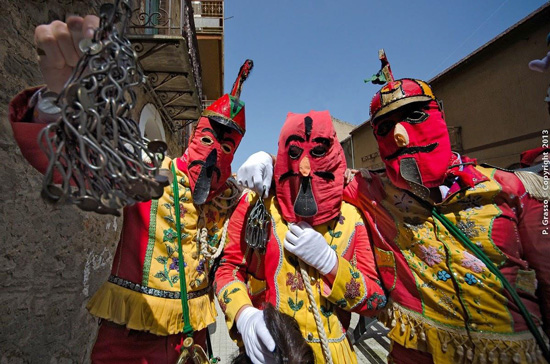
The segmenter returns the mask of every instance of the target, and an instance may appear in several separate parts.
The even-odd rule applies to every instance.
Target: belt
[[[179,300],[181,296],[181,291],[168,291],[149,287],[138,284],[121,278],[113,275],[110,275],[108,279],[109,282],[115,284],[124,288],[128,289],[144,294],[157,297],[168,299],[175,299]],[[207,286],[207,287],[200,290],[189,292],[187,294],[187,298],[188,300],[200,297],[209,294],[213,288],[211,286]]]

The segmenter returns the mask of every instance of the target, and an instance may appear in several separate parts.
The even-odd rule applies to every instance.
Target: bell
[[[182,350],[176,364],[185,364],[187,361],[191,356],[191,351],[190,353],[191,347],[192,347],[194,342],[192,337],[187,337],[183,342]]]

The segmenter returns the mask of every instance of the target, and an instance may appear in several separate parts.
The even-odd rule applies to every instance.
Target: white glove
[[[289,224],[289,230],[286,234],[284,242],[285,249],[298,257],[306,263],[318,270],[321,274],[325,275],[331,272],[338,260],[336,252],[331,248],[323,236],[312,228],[307,222],[300,222],[297,224]]]
[[[271,181],[273,176],[273,162],[271,156],[265,152],[261,151],[251,155],[237,171],[237,182],[244,186],[252,189],[259,194],[261,194],[265,187],[264,199],[268,196],[269,189],[271,185]]]
[[[273,353],[275,349],[276,345],[266,326],[264,319],[263,311],[250,306],[243,309],[239,315],[236,325],[242,337],[246,352],[248,356],[254,364],[271,363],[275,363],[275,357]]]

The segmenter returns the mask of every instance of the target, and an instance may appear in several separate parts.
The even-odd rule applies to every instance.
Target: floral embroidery
[[[328,229],[329,235],[334,238],[340,238],[342,234],[342,231],[334,231],[329,225]],[[333,248],[334,250],[334,245]]]
[[[293,274],[289,272],[287,274],[287,278],[286,285],[290,287],[291,292],[295,292],[297,290],[303,291],[304,289],[304,283],[301,274],[295,273],[297,274]]]
[[[382,295],[376,292],[375,291],[367,300],[367,305],[368,309],[379,309],[384,307],[387,303],[387,299],[385,295]]]
[[[468,285],[474,285],[478,282],[477,278],[470,273],[467,273],[465,276],[465,280]]]
[[[473,271],[477,273],[481,273],[486,266],[483,262],[473,255],[466,251],[463,252],[464,257],[462,261],[462,265],[467,268],[469,268]]]
[[[424,262],[430,266],[430,267],[441,262],[443,258],[438,252],[436,248],[432,247],[433,246],[426,247],[423,245],[421,245],[420,248],[422,254],[424,255],[420,258],[422,258]]]
[[[220,307],[225,313],[227,306],[232,300],[229,296],[230,295],[240,291],[240,288],[236,288],[238,287],[234,288],[230,291],[229,290],[225,290],[222,297],[220,297],[218,301],[219,301]]]
[[[438,272],[437,275],[438,280],[446,282],[447,280],[451,278],[451,276],[447,271],[443,270],[442,270]]]
[[[187,207],[186,209],[183,203],[180,203],[180,216],[181,216],[185,215],[188,211]]]
[[[217,246],[219,242],[219,239],[218,234],[214,234],[213,236],[208,237],[208,239],[207,243],[211,246]]]
[[[303,300],[297,301],[296,302],[291,298],[289,296],[288,301],[289,307],[290,307],[293,312],[294,310],[294,314],[298,311],[303,307],[304,302]]]
[[[471,239],[478,236],[479,234],[478,230],[476,229],[476,225],[473,221],[469,220],[465,221],[467,222],[461,221],[457,222],[457,226],[467,237]]]
[[[170,270],[176,270],[179,274],[179,259],[176,257],[172,257],[172,262],[169,267]],[[187,264],[184,260],[183,264],[184,268],[187,267]]]
[[[409,212],[409,208],[413,203],[413,201],[411,197],[404,193],[400,195],[402,196],[394,195],[393,194],[394,204],[398,209],[402,211]]]
[[[360,285],[356,280],[352,279],[350,282],[346,283],[346,290],[344,296],[346,298],[352,300],[359,296],[360,296]]]
[[[322,305],[320,307],[321,312],[324,317],[326,317],[327,321],[329,324],[327,325],[329,330],[329,334],[331,331],[330,318],[333,314],[332,307],[332,305],[328,304],[327,307],[326,307]]]
[[[338,223],[342,225],[343,225],[345,221],[345,217],[341,214],[340,213]]]
[[[205,271],[205,259],[201,259],[199,262],[197,267],[196,270],[199,274],[203,274]]]
[[[343,298],[339,300],[334,303],[341,308],[345,308],[347,306],[347,302],[345,298]]]
[[[164,242],[168,241],[169,242],[174,242],[177,237],[177,232],[171,228],[169,228],[165,230],[164,229],[163,234],[164,234],[163,241]]]

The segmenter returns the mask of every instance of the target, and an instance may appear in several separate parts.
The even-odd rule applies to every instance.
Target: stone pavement
[[[378,322],[374,322],[363,335],[354,335],[353,330],[350,330],[349,335],[358,339],[354,346],[358,358],[358,362],[362,364],[383,364],[387,362],[386,359],[389,347],[389,340],[386,336],[387,330],[383,325]],[[211,340],[213,352],[222,359],[221,364],[230,364],[233,357],[237,354],[238,350],[237,346],[229,337],[223,315],[216,301],[216,308],[219,314],[218,315],[214,333],[211,332]],[[353,314],[350,327],[355,328],[358,324],[359,315]]]

